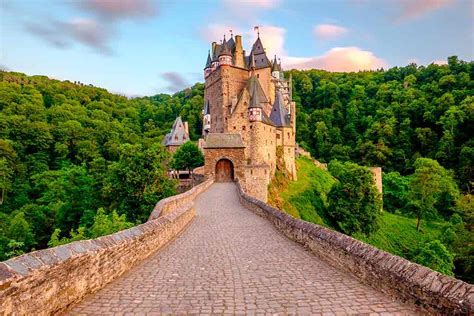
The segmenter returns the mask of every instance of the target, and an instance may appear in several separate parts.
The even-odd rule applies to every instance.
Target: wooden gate
[[[227,159],[222,159],[217,162],[216,166],[215,177],[215,181],[218,182],[228,182],[233,181],[234,177],[234,174],[233,165],[231,161]]]

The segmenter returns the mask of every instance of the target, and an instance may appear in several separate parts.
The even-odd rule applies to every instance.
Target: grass
[[[327,206],[327,201],[326,197],[332,186],[337,180],[333,178],[329,172],[316,167],[312,161],[305,157],[301,157],[296,160],[298,180],[290,181],[282,176],[270,185],[270,204],[283,210],[294,217],[333,229],[325,215],[325,210]],[[383,212],[379,222],[381,228],[369,237],[359,234],[353,237],[393,254],[409,259],[413,258],[421,244],[434,239],[439,239],[443,231],[444,222],[422,221],[421,231],[416,231],[416,219],[386,212]]]

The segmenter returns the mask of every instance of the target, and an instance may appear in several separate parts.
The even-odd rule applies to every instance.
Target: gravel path
[[[70,314],[119,315],[123,313],[149,315],[165,313],[240,314],[288,313],[293,314],[333,314],[412,315],[418,313],[414,307],[399,302],[359,282],[351,276],[333,268],[278,232],[270,223],[243,207],[239,202],[235,185],[231,183],[215,183],[207,191],[200,195],[196,203],[197,216],[190,225],[179,237],[135,268],[86,299],[71,310]]]

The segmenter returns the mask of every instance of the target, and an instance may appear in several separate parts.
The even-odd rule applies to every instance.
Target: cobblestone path
[[[197,216],[186,230],[176,239],[134,269],[128,272],[70,310],[69,314],[106,315],[134,314],[149,315],[165,313],[182,314],[186,313],[203,314],[262,314],[266,313],[293,314],[325,314],[412,315],[418,312],[413,306],[403,304],[359,282],[354,278],[333,268],[278,232],[269,222],[255,215],[239,203],[235,185],[231,183],[216,183],[200,196],[196,203]]]

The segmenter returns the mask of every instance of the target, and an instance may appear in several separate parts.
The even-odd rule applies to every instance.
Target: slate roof
[[[271,63],[267,56],[265,52],[264,47],[259,37],[257,39],[253,45],[251,52],[251,56],[253,53],[255,61],[255,65],[257,69],[261,68],[270,67]]]
[[[272,66],[272,72],[275,71],[282,71],[281,66],[277,61],[276,55],[275,54],[274,60]]]
[[[211,133],[207,135],[206,142],[204,148],[208,149],[217,148],[245,148],[240,134],[228,133]]]
[[[280,127],[288,127],[291,125],[288,113],[284,105],[284,102],[283,97],[281,91],[277,91],[275,101],[272,108],[270,115],[270,119],[274,124],[275,126]]]
[[[204,69],[210,68],[211,66],[212,61],[211,60],[210,52],[208,52],[208,55],[206,65]]]
[[[230,40],[227,43],[228,46],[232,53],[234,53],[235,49],[235,42],[233,36],[232,36]]]
[[[173,125],[171,132],[166,135],[162,143],[166,146],[179,146],[183,144],[189,140],[189,136],[181,119],[181,117],[177,117]]]
[[[223,55],[232,56],[232,53],[224,37],[224,41],[223,42],[221,46],[220,44],[220,51],[218,57],[223,56]]]
[[[249,91],[250,97],[250,101],[248,107],[249,108],[262,108],[262,103],[266,103],[269,101],[268,100],[262,88],[258,79],[255,75],[252,75],[249,79],[247,83],[246,89]]]

